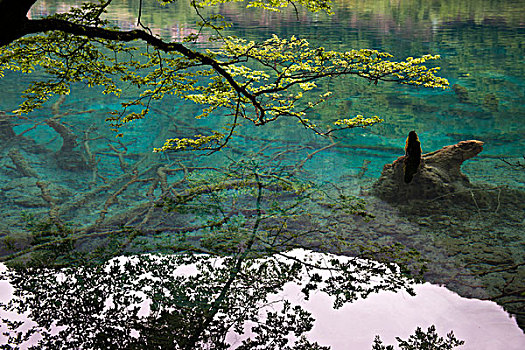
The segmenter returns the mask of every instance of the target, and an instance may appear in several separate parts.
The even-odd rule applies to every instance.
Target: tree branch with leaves
[[[375,84],[381,81],[434,88],[446,88],[449,81],[436,75],[440,67],[426,67],[425,62],[439,59],[437,54],[397,61],[388,53],[367,49],[340,52],[310,46],[307,40],[293,37],[285,39],[274,36],[260,43],[226,35],[227,24],[222,16],[214,14],[206,17],[201,13],[201,9],[229,2],[229,0],[190,1],[191,7],[200,18],[200,30],[213,29],[207,45],[195,43],[199,36],[191,34],[179,42],[166,41],[152,34],[140,21],[140,10],[138,19],[139,29],[122,30],[103,17],[111,4],[111,0],[96,3],[86,3],[65,13],[53,15],[40,19],[19,19],[1,39],[0,77],[6,69],[30,73],[41,68],[50,76],[49,80],[32,83],[24,93],[25,100],[16,113],[27,113],[40,106],[52,95],[69,93],[71,84],[80,82],[90,86],[102,86],[105,94],[121,95],[123,86],[133,85],[137,90],[137,98],[122,103],[122,109],[114,111],[107,119],[116,131],[128,122],[146,117],[152,104],[171,94],[202,106],[202,113],[193,117],[201,118],[229,114],[232,120],[230,132],[216,131],[208,135],[191,135],[181,138],[170,138],[156,150],[215,149],[223,147],[231,137],[235,126],[242,121],[263,125],[281,118],[294,118],[304,127],[322,135],[349,128],[369,126],[381,121],[379,117],[347,116],[327,126],[309,119],[308,113],[330,96],[330,91],[317,92],[317,83],[323,79],[350,76],[363,78]],[[277,11],[289,5],[303,5],[308,11],[330,13],[330,2],[325,0],[313,1],[295,1],[266,0],[262,1],[246,1],[247,6]],[[25,10],[29,3],[19,3],[19,11]],[[4,0],[0,6],[17,6]],[[174,1],[157,0],[164,5]]]

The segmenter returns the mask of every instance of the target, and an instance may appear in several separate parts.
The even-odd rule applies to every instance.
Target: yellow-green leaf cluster
[[[287,7],[292,4],[297,4],[302,6],[313,12],[317,12],[322,11],[327,13],[331,13],[332,0],[297,0],[293,1],[285,0],[199,0],[194,0],[195,5],[199,7],[209,7],[232,2],[246,2],[248,8],[252,7],[261,8],[266,10],[278,12],[282,9]],[[158,0],[162,2],[172,2],[176,0]]]
[[[374,116],[366,118],[365,117],[361,115],[357,115],[356,117],[348,119],[339,119],[334,122],[334,125],[341,126],[348,128],[361,127],[367,127],[385,121],[377,116]]]
[[[190,149],[199,150],[208,149],[212,149],[211,144],[216,144],[226,136],[220,133],[215,133],[212,135],[207,136],[199,135],[195,135],[195,138],[175,138],[166,140],[164,145],[160,148],[154,148],[154,152],[161,152],[169,150],[174,150],[178,151]]]

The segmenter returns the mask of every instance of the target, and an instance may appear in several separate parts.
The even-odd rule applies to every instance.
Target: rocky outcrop
[[[415,199],[425,200],[434,199],[456,193],[465,193],[471,186],[469,180],[461,171],[461,166],[463,162],[475,156],[481,152],[483,148],[483,142],[475,140],[460,141],[458,144],[446,146],[439,150],[423,155],[418,170],[409,184],[405,183],[404,178],[405,169],[404,164],[405,156],[400,157],[392,163],[384,166],[381,176],[371,189],[373,194],[389,202],[400,202]]]

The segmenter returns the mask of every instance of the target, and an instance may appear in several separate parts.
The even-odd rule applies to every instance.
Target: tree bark
[[[0,0],[0,47],[7,45],[19,38],[27,34],[27,24],[29,20],[27,17],[27,13],[37,0]]]

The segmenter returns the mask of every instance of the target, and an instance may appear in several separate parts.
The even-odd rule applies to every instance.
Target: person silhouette
[[[404,169],[404,180],[407,184],[411,182],[414,176],[417,172],[421,161],[421,157],[422,153],[421,146],[419,139],[415,131],[410,131],[406,140],[405,150]]]

